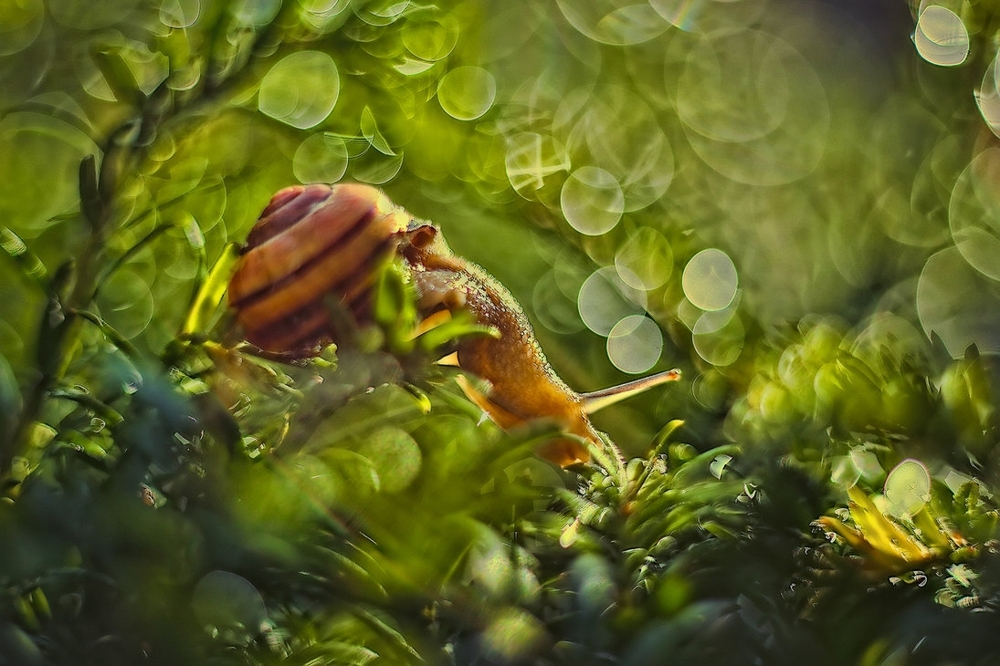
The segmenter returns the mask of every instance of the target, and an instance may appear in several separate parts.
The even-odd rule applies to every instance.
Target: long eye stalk
[[[603,408],[659,385],[680,380],[682,375],[680,369],[674,369],[596,391],[580,394],[585,412],[591,414]]]

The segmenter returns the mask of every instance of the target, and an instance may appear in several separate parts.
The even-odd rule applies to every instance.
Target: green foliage
[[[901,664],[992,663],[1000,602],[997,289],[996,7],[975,3],[851,3],[839,14],[820,2],[450,2],[115,0],[97,3],[24,0],[0,8],[0,664]],[[595,420],[618,443],[592,448],[592,463],[564,471],[533,455],[556,431],[544,420],[504,433],[484,418],[437,359],[461,336],[498,334],[461,313],[445,321],[420,322],[408,274],[393,262],[373,269],[372,322],[345,321],[336,345],[303,362],[261,357],[241,342],[224,294],[242,239],[273,192],[292,183],[344,180],[376,184],[419,217],[435,220],[458,254],[481,264],[514,292],[534,322],[548,357],[573,386],[587,389],[621,371],[682,365],[686,380]]]

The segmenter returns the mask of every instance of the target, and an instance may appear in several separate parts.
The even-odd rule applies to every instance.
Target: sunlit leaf
[[[180,332],[180,336],[190,336],[205,332],[211,319],[216,312],[225,295],[232,272],[240,255],[239,246],[233,243],[225,245],[220,256],[213,265],[199,287],[194,297]]]

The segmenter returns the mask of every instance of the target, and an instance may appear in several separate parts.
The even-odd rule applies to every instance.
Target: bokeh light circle
[[[304,23],[319,34],[329,34],[344,24],[349,17],[352,4],[351,0],[298,0],[301,10],[301,18]]]
[[[569,92],[558,106],[553,121],[553,133],[565,140],[574,162],[596,164],[614,176],[624,195],[624,212],[632,212],[646,208],[662,197],[670,186],[674,175],[674,158],[671,146],[657,116],[641,96],[623,86],[607,85],[591,89],[584,87]]]
[[[160,11],[159,16],[162,23],[168,27],[178,29],[191,27],[197,20],[201,13],[202,8],[201,4],[201,0],[164,0],[160,6]]]
[[[348,151],[346,143],[341,137],[325,132],[320,132],[310,136],[301,142],[293,157],[293,173],[298,180],[303,183],[333,183],[339,181],[345,174],[348,167]]]
[[[227,9],[240,24],[251,26],[264,26],[273,20],[281,9],[283,3],[282,0],[232,0],[228,5]]]
[[[22,0],[18,2],[6,2],[0,3],[0,56],[7,56],[18,52],[31,45],[40,34],[44,20],[45,10],[41,0]]]
[[[950,191],[954,184],[955,174],[959,173],[967,163],[966,148],[957,136],[948,136],[935,143],[921,163],[917,172],[914,176],[909,198],[909,206],[900,208],[895,211],[885,210],[889,215],[879,215],[887,232],[893,239],[906,244],[930,248],[939,246],[948,239],[948,214]],[[901,203],[892,201],[893,195],[886,192],[885,204],[891,205]]]
[[[338,101],[340,90],[339,73],[336,64],[329,55],[316,51],[300,51],[287,56],[274,65],[263,78],[260,85],[258,105],[261,112],[274,119],[300,129],[307,129],[317,125],[327,118]]]
[[[996,325],[996,314],[1000,309],[1000,284],[972,268],[956,247],[950,247],[934,254],[925,263],[917,282],[916,304],[921,326],[928,337],[936,333],[952,357],[961,358],[970,345],[975,344],[982,353],[1000,353],[1000,330]]]
[[[441,80],[438,87],[438,101],[444,111],[453,118],[465,121],[474,120],[483,116],[494,104],[497,92],[496,81],[492,74],[483,68],[471,66],[461,66],[447,73]]]
[[[246,579],[229,571],[215,570],[202,577],[195,586],[191,594],[191,607],[195,617],[199,623],[216,631],[231,631],[237,628],[242,628],[248,631],[256,631],[267,618],[267,611],[265,603],[259,591]]]
[[[692,329],[692,343],[699,356],[707,362],[717,367],[722,367],[732,364],[739,358],[745,344],[746,330],[741,320],[732,310],[723,310],[703,313],[695,323]]]
[[[388,26],[401,18],[410,8],[410,0],[402,0],[398,1],[358,3],[351,3],[356,16],[370,26],[381,27]]]
[[[128,268],[123,268],[112,274],[102,286],[97,299],[102,317],[125,339],[133,339],[145,330],[152,322],[154,311],[154,300],[151,289],[144,276]]]
[[[893,517],[906,519],[910,518],[922,509],[930,500],[931,482],[930,473],[924,464],[914,459],[908,459],[901,462],[888,473],[884,485],[884,495],[888,511]]]
[[[12,112],[0,119],[0,145],[5,146],[0,155],[0,222],[24,238],[33,238],[43,230],[56,223],[55,216],[66,212],[76,206],[79,198],[78,178],[80,161],[87,155],[99,152],[92,140],[77,127],[45,114],[22,112]]]
[[[738,276],[734,263],[726,253],[716,248],[709,248],[698,253],[686,264],[682,277],[682,287],[685,295],[690,302],[702,310],[712,311],[724,309],[731,303],[736,295],[738,286]]]
[[[510,184],[517,193],[526,199],[532,200],[536,198],[536,192],[545,187],[547,179],[553,175],[570,169],[570,160],[565,147],[551,136],[532,132],[516,133],[508,138],[505,159],[505,168]]]
[[[961,173],[953,189],[948,212],[950,229],[955,245],[972,267],[994,280],[1000,280],[1000,149],[994,147],[985,150],[977,155]]]
[[[541,325],[547,329],[560,334],[575,333],[583,328],[575,299],[567,296],[558,284],[559,277],[555,270],[550,270],[538,280],[532,292],[532,310]]]
[[[689,52],[677,82],[677,112],[693,149],[710,168],[737,182],[763,186],[784,184],[800,179],[814,170],[825,152],[830,124],[830,109],[823,86],[811,63],[791,45],[775,36],[759,30],[730,30],[704,36]]]
[[[998,85],[1000,70],[1000,52],[998,52],[984,72],[983,80],[979,89],[975,91],[975,98],[982,117],[994,135],[1000,136],[1000,85]]]
[[[643,315],[629,315],[617,322],[610,331],[607,340],[607,353],[610,360],[618,369],[625,373],[636,374],[647,372],[658,362],[663,348],[663,335],[659,327],[654,321]]]
[[[621,279],[632,288],[650,290],[658,288],[668,281],[673,271],[673,252],[669,242],[659,231],[649,227],[644,227],[631,234],[626,242],[620,246],[615,255],[615,266]]]
[[[360,445],[357,452],[366,458],[372,461],[377,471],[382,492],[389,493],[400,492],[409,486],[419,474],[422,464],[422,455],[419,445],[406,431],[392,427],[388,427],[375,432]]]
[[[460,32],[459,22],[451,14],[443,14],[432,20],[418,21],[407,21],[401,31],[402,43],[412,55],[421,60],[429,62],[435,62],[448,56],[454,49],[457,44]]]
[[[768,3],[755,0],[650,0],[650,6],[675,27],[688,32],[705,34],[709,32],[725,30],[732,31],[739,30],[758,21],[761,14],[768,10]]]
[[[696,43],[680,76],[677,102],[679,115],[685,126],[707,139],[726,142],[744,142],[764,137],[779,128],[786,119],[794,81],[785,75],[783,60],[790,56],[779,49],[780,42],[770,35],[759,31],[745,31],[717,37],[704,37]]]
[[[173,242],[161,244],[157,260],[162,267],[162,276],[171,280],[188,283],[197,278],[200,266],[200,258],[196,251],[191,250],[196,247],[204,240],[197,220],[188,213],[184,216],[188,221],[183,227],[172,230],[166,234]]]
[[[941,5],[933,4],[925,7],[918,18],[913,38],[917,50],[920,56],[930,63],[941,66],[955,66],[964,62],[968,55],[971,43],[969,33],[961,18],[952,10]]]
[[[568,22],[578,31],[598,43],[616,46],[620,46],[643,43],[652,39],[663,33],[671,25],[646,2],[634,2],[634,0],[588,0],[584,2],[577,0],[556,0],[559,8]]]
[[[590,166],[584,166],[574,171],[563,185],[560,195],[560,204],[567,222],[578,232],[585,235],[601,235],[613,229],[619,222],[624,211],[624,197],[620,185],[613,175],[601,168]]]
[[[650,6],[674,26],[683,30],[690,30],[694,27],[696,18],[706,4],[706,0],[650,0]]]
[[[578,310],[581,318],[589,329],[599,335],[608,336],[616,324],[627,316],[643,314],[645,310],[646,300],[644,292],[633,289],[622,281],[614,267],[603,267],[590,275],[581,286],[577,301]]]

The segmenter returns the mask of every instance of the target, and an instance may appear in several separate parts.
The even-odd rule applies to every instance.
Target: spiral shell
[[[378,264],[394,253],[410,220],[409,215],[373,187],[355,184],[313,184],[285,188],[275,194],[252,229],[229,285],[228,298],[247,341],[267,352],[290,358],[301,358],[314,355],[318,347],[333,341],[335,324],[331,308],[338,304],[349,310],[358,319],[364,319],[369,303],[369,293]]]

